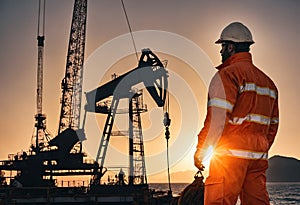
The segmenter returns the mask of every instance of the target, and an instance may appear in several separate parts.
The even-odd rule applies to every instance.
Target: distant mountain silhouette
[[[269,159],[269,167],[266,173],[268,182],[300,182],[300,160],[294,158],[276,155],[270,158]],[[176,172],[171,173],[171,182],[174,183],[190,183],[194,180],[194,176],[196,172],[196,170],[186,170],[182,171]],[[166,183],[167,181],[167,177],[166,172],[163,172],[157,175],[151,176],[150,177],[150,183]],[[206,177],[208,174],[208,169],[207,169],[203,172]]]
[[[269,159],[269,167],[266,173],[267,175],[267,181],[270,182],[300,182],[300,160],[298,160],[294,158],[281,156],[275,155]]]

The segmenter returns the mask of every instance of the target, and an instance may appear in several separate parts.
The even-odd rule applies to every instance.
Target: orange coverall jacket
[[[230,180],[236,184],[227,184],[224,188],[224,194],[222,192],[223,202],[219,204],[234,204],[238,196],[242,194],[243,190],[247,190],[247,193],[258,191],[248,187],[245,183],[252,162],[262,162],[262,167],[261,172],[262,177],[254,176],[261,179],[258,183],[262,183],[264,187],[261,187],[265,193],[265,172],[267,168],[267,153],[274,141],[278,128],[279,121],[278,98],[278,91],[272,80],[252,63],[252,58],[250,52],[241,52],[233,55],[222,64],[217,67],[218,71],[211,81],[208,96],[207,113],[204,126],[198,136],[198,141],[197,148],[203,150],[203,154],[209,145],[214,145],[215,155],[211,162],[209,176],[206,181],[206,185],[210,185],[211,177],[219,176],[220,172],[225,181]],[[267,204],[268,198],[267,194],[258,197],[266,199],[256,199],[259,201],[267,201],[264,203],[250,202],[249,201],[245,204]],[[212,198],[206,200],[206,204],[217,204],[216,199],[211,196],[205,196]],[[246,165],[239,167],[235,165],[241,162],[246,162]],[[251,200],[255,195],[255,193],[250,196],[245,197],[245,200]],[[205,194],[209,194],[206,186]],[[211,191],[216,192],[213,188]],[[222,171],[221,164],[224,170]]]

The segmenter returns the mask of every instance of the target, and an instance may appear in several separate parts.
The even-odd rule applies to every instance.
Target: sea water
[[[276,182],[278,183],[272,182],[274,183],[269,182],[271,183],[267,183],[267,186],[271,203],[275,205],[279,205],[283,204],[290,205],[300,205],[300,182],[296,183],[282,183]]]
[[[270,199],[270,204],[273,205],[300,205],[300,182],[293,182],[295,183],[287,182],[267,182],[267,187]],[[176,195],[183,191],[183,189],[189,184],[187,183],[172,183],[171,186],[172,193]],[[149,185],[151,189],[154,189],[158,191],[168,191],[170,186],[166,183],[154,183]],[[240,202],[238,201],[237,205],[240,205]]]

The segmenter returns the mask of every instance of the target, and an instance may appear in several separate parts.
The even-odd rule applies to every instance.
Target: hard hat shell
[[[247,42],[251,44],[255,43],[254,42],[252,38],[252,35],[250,31],[246,26],[239,22],[234,22],[225,27],[221,34],[220,38],[214,43],[218,44],[226,41],[230,41],[238,43]]]

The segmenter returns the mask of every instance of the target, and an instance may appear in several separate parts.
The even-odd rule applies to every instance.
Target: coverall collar
[[[240,53],[236,53],[230,57],[223,63],[215,68],[218,70],[222,70],[221,69],[230,65],[237,62],[242,61],[247,61],[251,63],[252,63],[252,58],[251,53],[247,52],[238,52]]]

